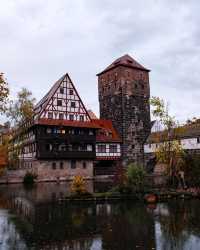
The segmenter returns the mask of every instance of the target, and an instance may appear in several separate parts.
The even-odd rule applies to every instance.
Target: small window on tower
[[[71,107],[74,108],[75,108],[76,104],[75,102],[71,102]]]
[[[63,94],[64,94],[64,88],[62,86],[60,89],[60,93]]]
[[[48,118],[51,119],[53,118],[53,113],[52,112],[48,112]]]
[[[57,106],[62,106],[62,100],[57,100]]]
[[[69,95],[73,95],[73,90],[71,88],[69,91]]]
[[[59,119],[62,120],[63,118],[63,113],[59,113]]]
[[[71,115],[69,115],[69,120],[72,121],[74,120],[74,115],[69,114]]]

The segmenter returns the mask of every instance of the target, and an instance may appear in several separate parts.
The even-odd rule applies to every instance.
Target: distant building
[[[23,172],[32,171],[38,175],[38,181],[63,180],[71,179],[75,175],[81,175],[88,179],[94,177],[94,167],[101,161],[108,169],[114,165],[120,160],[121,156],[120,138],[113,126],[111,121],[99,120],[91,111],[87,111],[77,91],[68,74],[65,74],[55,83],[49,91],[34,108],[34,119],[18,129],[12,139],[9,150],[10,168],[25,170]],[[103,172],[106,176],[106,171]]]
[[[104,70],[98,74],[98,85],[100,109],[100,119],[108,119],[112,121],[115,128],[122,138],[122,158],[124,163],[133,162],[143,165],[144,163],[144,151],[143,149],[146,139],[150,133],[151,122],[150,121],[150,108],[149,99],[150,95],[149,76],[149,70],[141,65],[128,55],[124,55],[116,60]]]
[[[149,168],[153,170],[157,162],[156,163],[155,153],[158,148],[166,141],[166,138],[168,138],[168,141],[177,141],[182,147],[185,152],[187,152],[191,154],[200,154],[200,122],[198,119],[197,122],[183,125],[177,129],[174,129],[171,133],[170,137],[166,136],[167,131],[166,130],[158,131],[153,130],[152,132],[147,139],[147,140],[144,146],[145,160],[147,168]]]

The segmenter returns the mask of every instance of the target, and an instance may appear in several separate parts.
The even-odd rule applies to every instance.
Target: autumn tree
[[[12,101],[10,102],[10,106],[7,113],[7,116],[11,118],[15,125],[18,125],[24,122],[25,122],[33,117],[34,111],[35,98],[32,97],[32,92],[26,89],[27,88],[23,88],[17,93],[17,97],[16,101]]]
[[[0,113],[3,114],[4,114],[7,108],[8,99],[9,95],[9,89],[8,84],[5,79],[3,73],[0,73]]]
[[[169,114],[169,105],[165,103],[163,99],[161,99],[158,97],[153,97],[150,99],[150,103],[152,107],[152,113],[154,117],[158,119],[161,124],[163,128],[163,131],[156,133],[157,135],[156,141],[158,146],[155,153],[157,158],[158,162],[166,164],[167,168],[167,171],[170,177],[172,177],[172,178],[174,184],[174,177],[177,176],[177,172],[178,172],[183,164],[182,156],[184,155],[184,151],[181,145],[179,138],[184,129],[185,128],[181,127],[174,117]]]

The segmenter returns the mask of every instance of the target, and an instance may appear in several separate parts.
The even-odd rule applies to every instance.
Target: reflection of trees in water
[[[154,225],[152,216],[146,212],[146,208],[144,205],[140,204],[127,203],[127,204],[116,205],[111,218],[107,225],[102,233],[103,249],[108,250],[106,249],[113,250],[119,250],[124,249],[122,250],[137,249],[144,249],[146,250],[155,248],[154,233]]]
[[[185,249],[191,235],[200,236],[200,230],[199,226],[200,224],[200,220],[199,201],[192,200],[185,202],[180,200],[178,201],[172,201],[161,208],[159,213],[158,220],[160,224],[161,234],[161,242],[163,250],[181,250]]]
[[[23,250],[27,249],[25,244],[21,237],[17,231],[15,225],[11,222],[12,220],[12,216],[5,211],[7,210],[1,210],[0,213],[0,249],[16,250],[21,249],[19,250]]]

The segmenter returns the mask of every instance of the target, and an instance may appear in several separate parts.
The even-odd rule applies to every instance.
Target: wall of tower
[[[102,74],[98,78],[99,97],[100,107],[100,117],[103,119],[109,119],[113,121],[113,124],[121,136],[122,140],[122,157],[124,162],[135,162],[143,165],[144,156],[143,145],[150,132],[150,118],[149,95],[150,97],[149,78],[148,71],[139,70],[123,66],[119,66]]]

